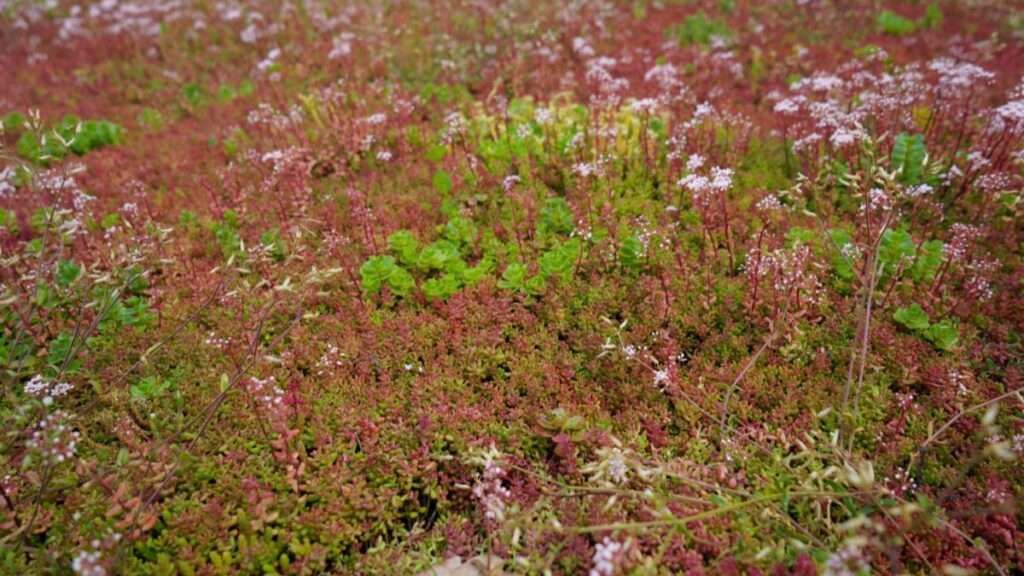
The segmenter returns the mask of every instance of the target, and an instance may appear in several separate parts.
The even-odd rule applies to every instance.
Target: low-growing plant
[[[50,133],[41,133],[31,130],[24,130],[18,140],[17,147],[19,154],[32,163],[48,163],[55,159],[60,159],[68,152],[81,156],[91,151],[107,146],[119,144],[123,141],[123,128],[113,123],[101,120],[90,120],[82,121],[73,116],[66,116],[59,125],[53,127]]]
[[[712,18],[702,11],[685,17],[682,23],[666,29],[664,33],[666,37],[673,38],[682,46],[694,44],[709,45],[713,39],[729,40],[734,36],[734,32],[721,20]]]
[[[1012,574],[1024,570],[1019,509],[1024,429],[1019,327],[1024,61],[1012,5],[996,2],[848,3],[634,2],[404,2],[399,9],[370,2],[227,6],[193,2],[73,3],[6,2],[0,12],[5,110],[46,109],[2,117],[0,154],[0,574],[421,574],[458,568],[513,574]]]
[[[947,320],[932,323],[928,315],[917,303],[896,310],[893,315],[894,320],[909,330],[931,342],[940,350],[949,351],[953,349],[959,341],[958,331],[951,321]]]
[[[408,296],[414,285],[414,281],[411,275],[397,264],[392,256],[371,256],[362,266],[359,271],[362,279],[362,288],[368,294],[376,294],[385,286],[389,287],[397,296]]]

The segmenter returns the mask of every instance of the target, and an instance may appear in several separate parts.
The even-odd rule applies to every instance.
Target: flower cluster
[[[695,203],[702,206],[707,206],[721,194],[726,193],[733,185],[734,172],[731,168],[717,167],[711,168],[707,174],[691,173],[679,180],[677,185],[690,191]],[[695,169],[703,164],[703,158],[695,155],[688,160],[688,168],[692,165]]]
[[[85,551],[83,550],[76,555],[72,562],[72,569],[77,576],[106,576],[108,572],[103,562],[102,553],[98,550]]]
[[[594,554],[592,560],[592,567],[588,576],[614,576],[618,571],[625,553],[625,545],[621,542],[615,541],[606,536],[603,540],[595,545]]]
[[[38,422],[26,444],[27,448],[39,455],[46,461],[52,463],[60,463],[71,460],[76,454],[80,433],[72,428],[69,423],[70,415],[62,410],[57,410],[45,416]]]
[[[284,407],[284,403],[285,393],[277,384],[276,378],[272,375],[265,379],[261,379],[254,377],[250,378],[247,387],[249,392],[257,403],[260,406],[272,415],[280,414]]]
[[[24,384],[24,392],[30,395],[42,398],[45,404],[51,404],[53,399],[61,397],[65,395],[73,389],[73,385],[63,382],[55,383],[47,380],[41,375],[36,375]]]
[[[472,489],[472,493],[480,502],[484,509],[485,517],[490,520],[500,523],[506,518],[506,504],[511,498],[513,493],[501,484],[506,472],[498,464],[501,454],[492,444],[488,450],[480,452],[471,459],[483,468],[480,478]]]
[[[761,279],[768,279],[776,297],[803,299],[810,302],[816,302],[822,294],[823,286],[814,268],[812,250],[807,244],[797,243],[791,247],[775,249],[769,252],[763,252],[755,247],[748,252],[744,269],[750,284],[760,284]]]
[[[861,548],[854,546],[846,546],[830,556],[825,564],[823,576],[859,576],[870,571],[870,565],[865,557]]]
[[[589,475],[591,481],[603,485],[623,485],[629,481],[630,465],[624,452],[616,439],[614,446],[601,448],[596,451],[597,460],[588,463],[580,470]]]
[[[956,263],[965,263],[970,260],[973,250],[974,245],[983,234],[983,229],[979,226],[972,225],[961,223],[955,223],[951,229],[951,237],[944,247],[944,251],[947,258]]]

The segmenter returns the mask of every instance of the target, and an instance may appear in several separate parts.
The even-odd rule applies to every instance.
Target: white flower
[[[828,92],[843,86],[843,80],[836,76],[827,74],[816,73],[810,80],[810,84],[811,90],[819,92]]]
[[[275,151],[268,152],[262,155],[261,160],[263,162],[271,162],[275,163],[284,157],[284,152],[280,150],[273,150]]]
[[[36,375],[24,385],[24,392],[32,396],[48,398],[52,401],[52,399],[64,396],[73,389],[73,385],[64,382],[58,383],[52,383],[47,381],[40,375]]]
[[[710,182],[706,176],[694,174],[690,174],[679,180],[677,184],[681,187],[689,190],[697,194],[705,192],[710,188]]]
[[[757,209],[767,212],[781,209],[782,206],[778,198],[774,194],[770,194],[762,199],[756,204]]]
[[[870,570],[870,565],[860,549],[855,546],[848,545],[831,556],[825,565],[823,574],[826,576],[854,576],[863,572]]]
[[[887,210],[892,207],[892,198],[885,190],[876,187],[869,190],[865,200],[861,207],[861,211]]]
[[[619,566],[621,553],[624,549],[624,544],[612,540],[607,536],[601,542],[595,545],[595,549],[593,557],[593,568],[589,571],[589,576],[613,576]]]
[[[996,78],[994,74],[976,65],[965,62],[960,62],[951,58],[946,57],[936,59],[929,63],[928,68],[939,74],[939,89],[945,89],[957,95],[975,88],[977,86],[991,83]]]
[[[658,104],[657,100],[650,98],[646,98],[633,102],[631,108],[634,113],[650,113],[656,111]]]
[[[587,41],[587,40],[581,37],[577,37],[573,39],[573,50],[582,56],[589,57],[594,55],[594,51]]]
[[[906,189],[905,188],[904,195],[909,198],[915,198],[933,193],[933,188],[927,184],[923,183]]]
[[[72,569],[74,573],[80,576],[106,576],[107,572],[105,568],[100,564],[101,558],[101,554],[97,549],[90,552],[82,551],[78,553],[72,562]]]
[[[10,193],[16,192],[13,183],[15,172],[13,167],[8,166],[0,170],[0,200]]]
[[[728,190],[732,187],[734,171],[728,168],[714,167],[711,171],[711,180],[710,185],[713,190],[717,192],[724,192]]]
[[[485,516],[489,519],[500,522],[505,518],[505,501],[511,498],[511,492],[506,488],[502,486],[500,480],[496,479],[489,482],[482,482],[477,484],[473,490],[474,495],[480,500],[484,507],[485,511]]]
[[[42,375],[36,375],[24,385],[24,392],[29,395],[38,396],[45,395],[49,388],[49,383],[44,381]]]
[[[264,60],[257,63],[257,70],[264,72],[270,69],[281,54],[281,50],[278,48],[272,48],[267,54]]]
[[[787,98],[777,103],[774,107],[774,112],[786,115],[792,115],[798,113],[800,109],[800,102],[798,98]]]
[[[607,459],[608,471],[609,478],[616,484],[624,484],[628,479],[628,466],[625,461],[622,451],[617,448],[612,450]]]
[[[657,387],[661,387],[669,381],[669,374],[668,370],[659,370],[654,372],[653,379],[653,384]]]
[[[259,36],[259,31],[255,24],[250,23],[246,28],[241,31],[240,35],[240,39],[245,43],[250,44],[254,44],[257,40]]]
[[[501,454],[493,444],[485,451],[480,451],[471,457],[471,461],[483,467],[482,479],[473,487],[472,493],[479,499],[485,510],[485,516],[489,519],[499,522],[503,521],[505,517],[505,502],[513,496],[510,491],[502,485],[501,481],[504,471],[498,464]]]
[[[833,132],[829,139],[832,145],[837,148],[843,148],[851,145],[857,142],[863,135],[856,131],[850,130],[846,128],[839,128]]]
[[[693,115],[693,120],[701,119],[705,117],[710,116],[714,114],[714,107],[710,104],[706,102],[701,102],[695,109]]]
[[[340,59],[350,54],[352,50],[352,45],[351,41],[356,37],[351,33],[346,33],[341,34],[333,39],[332,44],[332,48],[328,55],[328,58],[334,60]]]
[[[582,177],[599,176],[603,173],[601,164],[597,162],[590,163],[584,162],[575,164],[573,168],[574,173]]]

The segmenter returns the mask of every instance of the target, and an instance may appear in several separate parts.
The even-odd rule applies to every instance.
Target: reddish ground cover
[[[92,2],[0,0],[0,116],[0,385],[0,572],[14,574],[413,574],[452,558],[492,554],[507,574],[1012,574],[1024,571],[1019,501],[1024,491],[1024,385],[1022,279],[1024,140],[1024,9],[1020,2],[951,0],[929,3],[824,0],[610,1]]]

